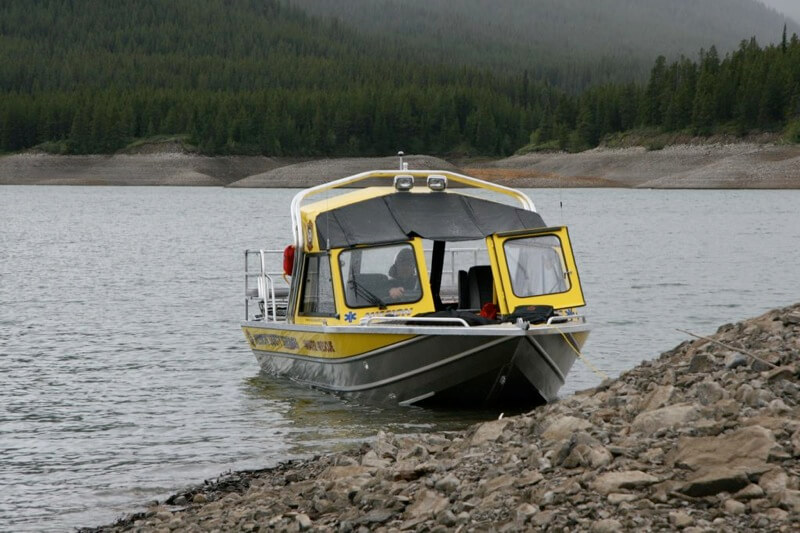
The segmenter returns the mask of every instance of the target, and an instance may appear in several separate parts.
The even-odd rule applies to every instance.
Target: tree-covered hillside
[[[680,55],[693,56],[702,48],[716,47],[723,53],[734,50],[742,39],[755,38],[762,43],[776,42],[785,23],[790,34],[800,31],[797,24],[754,0],[465,0],[290,0],[311,13],[340,19],[342,23],[374,37],[379,41],[395,43],[413,55],[423,55],[437,60],[476,65],[506,72],[529,71],[533,77],[540,78],[567,90],[579,90],[589,85],[603,82],[642,80],[658,55],[676,60]]]
[[[684,58],[673,61],[662,58],[655,63],[649,83],[597,83],[598,76],[586,91],[571,91],[535,77],[536,55],[531,60],[531,70],[469,65],[445,58],[442,49],[406,45],[401,38],[377,38],[334,19],[316,17],[281,0],[140,0],[122,5],[110,0],[5,0],[0,3],[0,151],[11,152],[36,146],[61,153],[109,153],[143,137],[180,136],[206,154],[325,155],[377,155],[396,151],[508,155],[531,142],[539,148],[579,149],[595,145],[606,134],[643,126],[672,131],[743,133],[753,128],[780,129],[796,118],[800,83],[800,44],[795,37],[765,49],[748,39],[730,56],[703,52],[700,63]],[[578,71],[542,60],[566,79]],[[610,60],[591,68],[612,72],[620,65]],[[431,21],[440,33],[442,46],[456,38]],[[505,14],[518,0],[510,0],[497,9]],[[566,10],[562,16],[570,20],[578,14]],[[422,7],[419,15],[409,21],[426,19]]]

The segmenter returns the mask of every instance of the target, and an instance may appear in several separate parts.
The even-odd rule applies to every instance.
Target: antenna
[[[398,151],[397,155],[399,158],[399,170],[405,170],[407,167],[404,168],[403,158],[404,154],[404,152],[402,151]]]

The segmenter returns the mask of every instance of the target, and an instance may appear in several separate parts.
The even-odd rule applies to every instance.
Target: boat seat
[[[468,280],[468,273],[464,270],[458,270],[458,309],[469,309],[470,307],[469,287]]]
[[[494,297],[493,288],[493,277],[490,265],[477,265],[470,268],[467,274],[469,301],[468,309],[481,309],[484,304],[493,302]]]

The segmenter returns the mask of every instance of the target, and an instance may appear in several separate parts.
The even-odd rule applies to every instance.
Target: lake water
[[[285,458],[339,448],[368,438],[380,429],[399,432],[460,428],[474,421],[496,417],[498,413],[448,413],[415,409],[385,410],[348,404],[325,394],[263,380],[238,326],[243,316],[243,249],[284,247],[289,241],[288,206],[294,190],[185,188],[20,187],[0,187],[0,530],[63,530],[106,523],[155,499],[228,470],[265,467]],[[614,376],[688,338],[676,327],[707,335],[720,325],[800,301],[800,191],[549,190],[528,190],[549,225],[568,224],[594,329],[584,353],[599,368]],[[600,379],[578,361],[569,377],[565,393],[597,384]]]

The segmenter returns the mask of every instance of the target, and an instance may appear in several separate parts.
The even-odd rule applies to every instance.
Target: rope
[[[758,357],[752,353],[742,349],[729,345],[723,343],[708,337],[701,336],[682,329],[676,328],[677,331],[684,333],[696,338],[712,342],[725,348],[741,353],[750,357],[772,368],[778,368],[778,366],[763,359]]]
[[[576,353],[578,357],[590,370],[603,379],[609,379],[608,375],[597,368],[592,364],[570,340],[563,331],[561,331],[558,327],[553,325],[554,329],[559,332],[564,339],[572,350]]]

